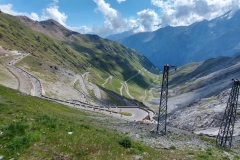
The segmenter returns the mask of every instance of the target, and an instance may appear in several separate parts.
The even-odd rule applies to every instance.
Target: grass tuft
[[[131,148],[132,145],[131,138],[127,137],[122,137],[119,142],[119,144],[125,148]]]

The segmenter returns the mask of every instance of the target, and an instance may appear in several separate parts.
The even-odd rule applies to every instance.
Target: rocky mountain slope
[[[200,22],[195,23],[189,26],[173,27],[168,26],[153,32],[148,32],[135,34],[125,38],[119,39],[117,41],[136,50],[140,52],[150,59],[157,67],[162,68],[163,65],[168,63],[176,65],[181,66],[187,63],[200,61],[205,60],[209,58],[214,58],[220,56],[228,56],[232,55],[240,50],[240,40],[239,36],[238,36],[240,32],[239,28],[240,22],[239,15],[240,17],[240,10],[234,10],[236,11],[231,11],[222,16],[217,18],[210,21],[205,20]]]
[[[191,63],[177,69],[177,71],[170,71],[170,79],[169,86],[170,84],[168,104],[169,118],[169,125],[182,129],[197,133],[198,134],[202,133],[213,136],[217,135],[224,111],[227,105],[227,101],[229,97],[230,90],[233,84],[232,79],[240,79],[240,55],[236,54],[235,56],[231,57],[224,57],[212,58],[205,61]],[[234,134],[236,142],[235,144],[239,144],[240,140],[240,107],[237,113],[237,117],[236,121]],[[155,91],[157,96],[148,103],[158,105],[159,103],[159,96],[160,88],[156,88]]]
[[[158,72],[156,67],[144,56],[134,50],[115,42],[103,39],[96,35],[85,35],[77,33],[65,28],[55,21],[51,20],[40,22],[34,21],[26,17],[15,17],[1,12],[0,17],[0,44],[6,52],[14,50],[31,54],[18,62],[17,65],[42,80],[46,95],[52,97],[59,97],[63,99],[71,99],[85,95],[89,95],[88,98],[95,103],[108,103],[112,105],[120,105],[133,100],[133,99],[140,100],[142,96],[141,92],[145,90],[157,77],[154,73]],[[110,82],[102,88],[102,85],[109,76],[113,76],[111,83]],[[112,96],[111,92],[115,92],[119,96],[118,100]],[[87,87],[87,94],[82,87],[83,80]],[[124,85],[120,91],[122,83],[129,80],[129,83]],[[75,86],[80,92],[76,92],[76,90],[71,86]],[[130,78],[137,74],[137,78]],[[139,74],[140,70],[145,70]],[[81,96],[77,95],[82,92]],[[77,87],[79,83],[80,87]]]

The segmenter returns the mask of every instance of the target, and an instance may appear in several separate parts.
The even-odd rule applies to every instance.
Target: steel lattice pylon
[[[161,91],[160,98],[159,110],[157,123],[157,127],[151,131],[157,134],[161,134],[165,135],[166,134],[167,116],[167,110],[168,92],[168,77],[170,68],[174,67],[176,71],[176,67],[171,65],[167,65],[169,64],[165,65],[164,65],[162,81]]]
[[[224,113],[221,125],[220,126],[219,132],[216,139],[217,146],[221,147],[222,148],[231,149],[232,142],[232,138],[234,129],[235,120],[236,116],[238,99],[239,93],[240,81],[236,79],[233,79],[233,83],[230,94],[227,104],[227,106]]]

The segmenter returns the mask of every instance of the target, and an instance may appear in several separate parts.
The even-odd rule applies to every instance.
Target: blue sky
[[[168,25],[173,26],[185,26],[204,19],[210,20],[225,13],[226,12],[233,9],[239,8],[240,4],[240,0],[0,0],[0,9],[4,12],[13,15],[24,15],[29,17],[34,20],[40,21],[49,19],[53,19],[70,29],[83,33],[93,33],[104,37],[105,36],[131,30],[135,32],[135,33],[140,32],[153,31]]]

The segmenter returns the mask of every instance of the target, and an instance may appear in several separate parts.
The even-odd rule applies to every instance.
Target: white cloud
[[[151,0],[152,4],[159,7],[160,8],[161,22],[161,26],[163,27],[167,25],[176,26],[189,25],[195,22],[200,21],[204,19],[210,20],[219,16],[220,16],[228,11],[233,9],[237,7],[239,8],[240,0],[166,0],[168,1],[162,0]]]
[[[89,33],[93,30],[91,29],[86,26],[76,27],[72,27],[68,26],[69,29],[76,31],[83,34]]]
[[[118,3],[121,3],[127,1],[125,0],[117,0]]]
[[[39,16],[37,13],[24,13],[18,12],[13,10],[12,4],[0,5],[0,8],[2,11],[12,15],[23,15],[27,16],[32,19],[40,21],[42,20],[53,19],[57,21],[61,24],[70,29],[77,31],[81,33],[86,33],[93,32],[103,36],[106,35],[118,33],[130,30],[137,32],[153,31],[161,27],[164,27],[168,25],[175,26],[189,25],[195,22],[200,21],[204,19],[210,20],[216,17],[221,15],[235,7],[239,8],[240,4],[240,0],[151,0],[151,3],[159,8],[159,13],[151,9],[145,9],[141,11],[137,12],[136,17],[122,17],[118,10],[111,7],[110,4],[105,2],[105,0],[93,0],[97,6],[96,12],[102,14],[105,18],[104,22],[102,26],[93,26],[92,30],[88,26],[75,27],[71,27],[67,25],[67,21],[68,17],[65,13],[60,11],[58,4],[59,0],[54,0],[45,8]],[[118,3],[121,3],[127,0],[117,0]]]
[[[158,26],[159,24],[160,19],[159,18],[157,14],[154,10],[149,9],[145,9],[145,10],[138,12],[137,14],[139,17],[138,22],[139,20],[139,24],[141,27],[140,26],[139,31],[153,31],[159,28]]]
[[[87,33],[91,32],[91,29],[86,26],[76,27],[72,27],[67,25],[66,22],[68,17],[64,12],[60,12],[59,10],[59,6],[57,5],[59,1],[60,0],[53,0],[53,2],[45,9],[43,9],[42,14],[40,18],[40,20],[44,20],[51,19],[55,20],[61,24],[62,25],[71,30],[78,31],[76,32],[83,33]]]
[[[159,28],[157,25],[159,24],[159,18],[155,11],[150,9],[146,9],[137,13],[138,18],[129,18],[129,19],[122,17],[120,13],[115,9],[110,6],[110,4],[106,3],[105,0],[94,0],[98,7],[96,11],[99,11],[105,18],[104,25],[101,27],[94,26],[93,31],[101,35],[106,35],[111,34],[132,30],[135,32],[153,31]]]
[[[38,15],[39,14],[33,13],[32,12],[30,16],[28,16],[28,17],[34,20],[39,20],[40,19]]]
[[[77,27],[71,27],[66,24],[66,23],[68,16],[64,13],[59,11],[59,8],[57,4],[60,1],[56,0],[53,0],[51,4],[46,8],[42,10],[42,15],[39,16],[38,14],[33,12],[33,13],[25,13],[15,11],[12,9],[13,5],[12,4],[0,5],[0,9],[5,13],[10,14],[15,16],[19,15],[26,16],[34,20],[41,21],[49,19],[53,19],[55,20],[64,26],[72,30],[82,33],[86,33],[91,32],[91,29],[85,26]]]
[[[6,5],[0,5],[0,7],[1,11],[2,11],[9,14],[14,15],[16,15],[16,12],[12,10],[12,4],[8,4]]]
[[[12,4],[8,4],[4,5],[0,5],[1,12],[2,10],[5,14],[6,13],[16,16],[17,15],[29,16],[28,17],[34,20],[39,20],[39,16],[35,13],[34,12],[29,14],[30,13],[17,12],[13,10],[12,9],[13,5],[12,7]]]
[[[237,8],[239,8],[240,4],[240,0],[151,0],[152,4],[160,8],[160,13],[156,13],[153,9],[145,9],[137,13],[137,17],[133,18],[123,18],[118,11],[110,6],[110,4],[106,3],[105,0],[94,0],[98,7],[97,11],[101,12],[105,18],[104,27],[94,27],[94,31],[99,34],[110,34],[117,33],[125,31],[132,30],[136,33],[137,32],[153,31],[159,29],[160,27],[164,27],[169,25],[172,26],[184,26],[192,24],[192,23],[200,21],[204,19],[210,20],[217,17],[222,15],[228,11]],[[125,0],[116,0],[120,3]]]
[[[13,7],[12,4],[2,5],[0,5],[0,9],[4,12],[13,15],[22,15],[27,16],[32,19],[35,20],[41,21],[42,20],[53,19],[57,21],[61,24],[65,26],[66,26],[67,15],[65,13],[61,13],[59,10],[59,7],[57,6],[58,0],[54,0],[46,9],[43,9],[42,14],[41,16],[38,16],[38,14],[33,12],[34,13],[24,13],[15,11],[11,8]]]
[[[107,3],[103,0],[94,0],[98,7],[96,11],[99,11],[105,17],[104,26],[99,28],[95,26],[93,30],[97,33],[102,34],[110,34],[116,32],[116,33],[125,31],[126,28],[128,28],[127,25],[127,20],[122,17],[118,11],[112,8],[111,8],[110,4]]]
[[[53,3],[51,3],[49,7],[43,10],[42,15],[40,19],[41,20],[53,19],[55,20],[61,24],[65,26],[67,26],[66,23],[66,21],[68,17],[65,13],[59,11],[59,7],[57,6],[58,0],[54,0]]]

